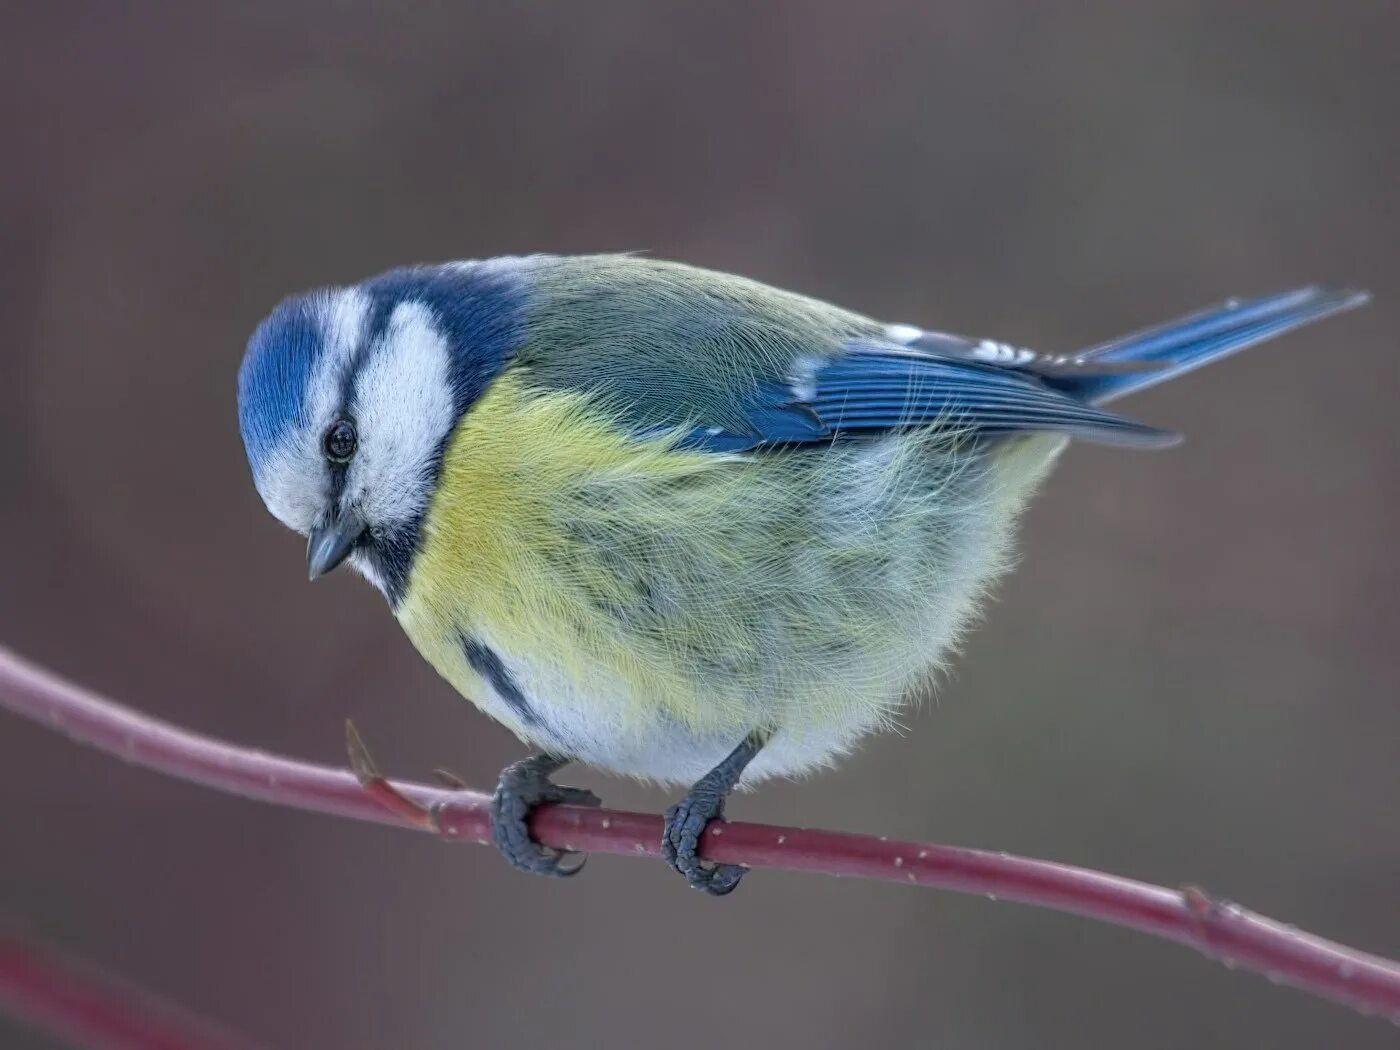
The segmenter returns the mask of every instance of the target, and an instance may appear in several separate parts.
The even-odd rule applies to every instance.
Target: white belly
[[[488,684],[484,694],[472,697],[481,709],[537,747],[613,773],[665,784],[689,785],[700,779],[740,744],[748,732],[744,728],[695,730],[661,712],[650,718],[636,718],[636,702],[626,697],[623,683],[594,682],[586,691],[528,660],[501,653],[502,662],[538,717],[534,725],[524,721],[506,697]],[[740,785],[751,785],[774,776],[790,776],[831,764],[888,719],[881,705],[845,709],[850,716],[782,725],[746,770]],[[884,707],[894,709],[903,697],[892,691]]]

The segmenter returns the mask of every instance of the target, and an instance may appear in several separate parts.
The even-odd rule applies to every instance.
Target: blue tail
[[[1093,347],[1074,356],[1089,362],[1141,363],[1158,366],[1116,374],[1058,376],[1049,381],[1053,386],[1096,405],[1174,378],[1202,365],[1327,316],[1364,304],[1370,297],[1364,292],[1328,289],[1312,286],[1248,301],[1235,300]]]

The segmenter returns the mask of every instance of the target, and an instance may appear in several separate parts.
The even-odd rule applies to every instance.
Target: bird
[[[718,897],[734,889],[746,869],[701,859],[699,838],[735,789],[832,765],[869,735],[898,726],[903,709],[938,680],[992,585],[1010,568],[1018,516],[1071,440],[1132,448],[1169,447],[1179,435],[1107,410],[1106,404],[1367,300],[1366,293],[1312,286],[1219,305],[1076,352],[1057,354],[874,318],[739,276],[632,253],[510,256],[397,267],[356,284],[321,288],[284,299],[254,330],[238,371],[238,421],[255,488],[272,515],[305,538],[311,579],[348,563],[381,592],[412,644],[452,687],[533,749],[501,773],[490,805],[494,844],[514,867],[545,876],[575,875],[583,857],[532,840],[526,822],[537,805],[600,803],[593,792],[557,785],[551,777],[570,762],[687,791],[666,813],[661,853],[692,887]]]

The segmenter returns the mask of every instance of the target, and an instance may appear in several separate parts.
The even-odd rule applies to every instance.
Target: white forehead
[[[368,521],[387,525],[411,520],[426,508],[432,469],[441,443],[452,427],[456,416],[450,373],[449,345],[428,306],[410,301],[399,304],[391,314],[382,339],[372,347],[355,381],[352,412],[359,432],[359,448],[349,469],[343,503],[359,507]]]

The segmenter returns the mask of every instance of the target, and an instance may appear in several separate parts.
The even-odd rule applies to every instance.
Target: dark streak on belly
[[[524,724],[536,728],[543,728],[543,722],[520,687],[495,651],[475,638],[464,635],[461,643],[465,657],[473,670],[487,680],[495,691],[518,716]]]

